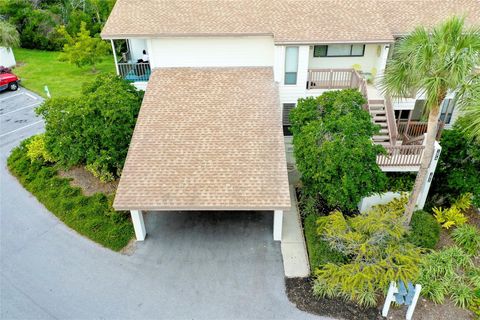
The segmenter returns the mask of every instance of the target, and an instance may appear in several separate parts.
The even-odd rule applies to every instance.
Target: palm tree
[[[463,18],[453,17],[430,30],[424,27],[419,27],[396,44],[393,57],[387,66],[382,81],[382,88],[385,94],[392,96],[408,97],[413,92],[423,91],[425,95],[425,108],[428,113],[428,124],[426,136],[426,143],[417,177],[405,211],[406,220],[409,224],[421,191],[427,180],[428,168],[433,156],[435,140],[438,126],[440,107],[448,92],[454,92],[468,85],[474,77],[475,67],[480,65],[480,28],[466,28]],[[468,90],[460,90],[456,98],[461,100]]]
[[[0,20],[0,47],[7,47],[5,48],[18,47],[20,44],[20,39],[19,34],[15,27],[6,21]]]
[[[480,69],[477,75],[472,78],[471,82],[466,85],[461,91],[465,91],[464,98],[460,101],[459,105],[461,112],[461,117],[458,122],[459,126],[466,134],[470,138],[480,143]]]

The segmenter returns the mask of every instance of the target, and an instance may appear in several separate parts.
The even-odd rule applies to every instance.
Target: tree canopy
[[[91,83],[85,84],[80,97],[54,98],[47,100],[44,104],[37,108],[37,113],[43,116],[45,120],[45,147],[53,159],[60,165],[67,167],[78,165],[86,165],[87,169],[104,181],[112,180],[120,176],[123,166],[143,96],[142,92],[137,91],[131,84],[116,76],[104,74],[99,76]]]
[[[329,91],[316,98],[311,97],[299,100],[296,108],[292,110],[290,117],[292,125],[294,153],[297,165],[306,193],[314,197],[320,195],[330,206],[354,211],[362,197],[383,191],[386,181],[386,177],[376,163],[376,156],[384,151],[383,147],[373,144],[371,139],[374,134],[378,133],[379,127],[372,123],[370,114],[361,108],[365,101],[362,95],[356,90]]]

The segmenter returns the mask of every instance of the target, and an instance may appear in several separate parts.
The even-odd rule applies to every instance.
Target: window
[[[284,83],[290,85],[296,85],[297,83],[298,60],[298,54],[299,48],[297,47],[286,47],[285,58],[285,76]]]
[[[450,124],[452,117],[453,112],[455,105],[455,99],[445,99],[442,104],[440,116],[440,120],[444,122],[446,124]]]
[[[291,136],[292,134],[290,130],[291,123],[290,122],[289,115],[291,110],[295,108],[295,103],[285,103],[283,104],[282,117],[282,121],[284,136]]]
[[[314,51],[313,53],[314,57],[346,57],[351,56],[353,57],[364,56],[365,46],[364,44],[334,44],[330,45],[318,45],[314,46]]]

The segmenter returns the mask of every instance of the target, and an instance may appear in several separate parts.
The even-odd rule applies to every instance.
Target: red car
[[[0,73],[0,91],[8,90],[15,91],[19,88],[19,84],[20,80],[17,76],[11,73]]]

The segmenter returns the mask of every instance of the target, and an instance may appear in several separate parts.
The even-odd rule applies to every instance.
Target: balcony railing
[[[119,62],[118,67],[119,75],[128,81],[135,82],[144,82],[148,81],[151,73],[150,63],[146,62],[138,63],[133,63]]]
[[[398,126],[398,134],[399,138],[402,138],[404,142],[417,138],[424,135],[427,132],[428,124],[427,122],[411,121],[399,121]],[[444,122],[439,120],[437,133],[436,140],[440,140],[442,131],[444,127]]]
[[[377,164],[382,167],[403,166],[409,166],[416,167],[420,165],[423,153],[425,146],[421,145],[402,145],[400,146],[388,146],[384,147],[386,150],[387,154],[377,156]]]
[[[335,89],[356,88],[360,88],[364,79],[353,69],[309,69],[308,74],[307,89]],[[365,88],[366,90],[366,83]]]

